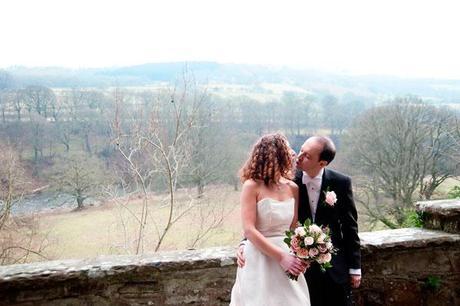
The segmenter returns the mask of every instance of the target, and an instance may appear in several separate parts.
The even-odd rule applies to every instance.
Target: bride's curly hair
[[[243,182],[249,179],[262,180],[265,185],[276,184],[283,177],[291,179],[293,177],[292,172],[293,161],[291,157],[290,150],[286,137],[279,133],[262,136],[254,145],[249,158],[240,170],[240,179]]]

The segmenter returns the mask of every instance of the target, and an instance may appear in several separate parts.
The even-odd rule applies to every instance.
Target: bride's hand
[[[280,262],[279,262],[284,271],[288,272],[294,275],[298,275],[302,273],[305,269],[304,265],[300,259],[288,253],[283,253]]]
[[[308,269],[310,266],[310,262],[305,260],[301,260],[302,265],[303,269],[302,273],[305,273]]]

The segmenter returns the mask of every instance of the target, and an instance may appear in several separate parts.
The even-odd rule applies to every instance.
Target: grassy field
[[[40,232],[47,237],[48,243],[45,254],[49,259],[91,257],[104,254],[131,254],[135,253],[139,223],[136,218],[140,218],[142,210],[142,198],[137,197],[112,199],[97,207],[89,207],[80,211],[41,214],[38,219]],[[239,214],[239,192],[233,191],[231,187],[215,186],[207,188],[205,197],[199,200],[194,198],[196,190],[182,190],[177,192],[177,206],[173,217],[184,214],[171,228],[165,237],[160,250],[167,250],[205,247],[223,245],[236,245],[241,238],[241,226]],[[167,195],[155,195],[148,198],[148,215],[144,238],[144,252],[153,252],[158,240],[157,228],[161,232],[164,227],[169,215],[168,200]],[[194,240],[207,229],[216,223],[219,219],[224,220],[193,245]]]
[[[37,216],[40,234],[47,237],[44,255],[49,259],[80,258],[92,257],[105,254],[135,254],[137,233],[139,228],[139,223],[135,218],[140,218],[142,207],[142,198],[138,196],[133,196],[129,198],[115,197],[96,207],[91,206],[81,211],[65,211],[41,214]],[[174,216],[183,215],[179,220],[175,222],[166,236],[160,250],[169,250],[229,245],[236,246],[242,237],[239,202],[239,191],[234,191],[231,186],[210,186],[206,189],[205,198],[197,199],[195,190],[179,190],[176,195],[177,199]],[[144,238],[143,253],[153,252],[158,241],[158,232],[164,228],[169,212],[167,195],[151,195],[148,199],[148,215]],[[446,192],[459,182],[455,180],[447,180],[436,194],[436,198],[445,198]],[[365,215],[360,214],[359,221],[360,231],[366,231],[370,229]],[[202,234],[221,218],[222,222],[213,227],[210,231],[194,244],[194,240]],[[30,257],[29,261],[44,260],[37,257]],[[378,225],[374,230],[385,228]]]

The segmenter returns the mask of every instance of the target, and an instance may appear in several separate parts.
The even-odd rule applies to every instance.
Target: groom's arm
[[[245,264],[244,250],[247,240],[246,238],[242,238],[244,239],[239,243],[236,255],[237,259],[237,265],[241,268],[243,268]]]
[[[358,235],[357,212],[353,197],[351,179],[347,177],[343,184],[344,190],[343,194],[344,198],[341,207],[341,214],[342,231],[345,250],[346,261],[351,274],[361,274],[361,263],[360,240]]]

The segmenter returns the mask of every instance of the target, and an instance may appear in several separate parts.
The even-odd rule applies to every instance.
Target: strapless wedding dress
[[[237,269],[237,273],[236,280],[231,293],[231,306],[309,306],[310,302],[309,293],[306,281],[302,273],[296,281],[289,279],[278,262],[262,253],[248,240],[244,248],[245,266]],[[257,213],[256,228],[272,243],[289,252],[289,247],[282,241],[285,237],[285,231],[288,230],[293,219],[295,206],[295,202],[294,198],[281,201],[270,198],[264,198],[257,203]]]

